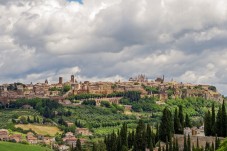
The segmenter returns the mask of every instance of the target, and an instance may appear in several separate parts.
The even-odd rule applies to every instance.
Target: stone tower
[[[71,83],[74,83],[75,82],[74,77],[74,75],[71,75]]]
[[[59,77],[59,84],[63,84],[63,78],[61,77]]]

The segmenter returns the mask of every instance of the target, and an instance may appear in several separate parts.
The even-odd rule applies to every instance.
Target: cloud
[[[133,0],[84,0],[82,5],[76,1],[56,0],[12,0],[6,1],[0,0],[0,78],[3,79],[2,83],[11,81],[36,82],[48,79],[51,81],[57,81],[58,76],[69,77],[70,74],[77,74],[77,77],[82,80],[109,80],[116,81],[118,78],[123,80],[140,73],[146,74],[151,79],[164,74],[169,80],[173,78],[178,81],[219,85],[223,93],[227,94],[227,83],[225,76],[227,73],[226,63],[227,17],[227,2],[224,0],[215,1],[211,0],[143,0],[139,1]]]

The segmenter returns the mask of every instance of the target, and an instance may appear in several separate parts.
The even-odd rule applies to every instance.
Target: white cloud
[[[51,81],[57,81],[59,75],[67,77],[72,73],[79,74],[78,77],[82,80],[88,79],[96,81],[100,79],[109,80],[126,79],[131,76],[140,73],[145,73],[151,78],[165,74],[169,79],[174,78],[175,80],[199,83],[207,83],[221,85],[222,92],[227,94],[227,83],[225,76],[227,73],[226,50],[227,30],[226,26],[227,20],[227,2],[224,0],[215,1],[211,0],[143,0],[139,1],[135,0],[84,0],[82,5],[76,2],[69,2],[65,0],[0,0],[0,78],[7,82],[17,80],[26,82],[43,80],[47,78]]]

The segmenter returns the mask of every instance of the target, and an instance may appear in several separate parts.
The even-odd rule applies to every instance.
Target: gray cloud
[[[126,79],[131,76],[141,73],[147,74],[152,79],[158,76],[165,74],[169,80],[173,78],[178,81],[198,83],[205,83],[217,85],[224,94],[227,94],[227,80],[225,76],[227,73],[227,54],[226,47],[227,31],[226,27],[227,19],[227,2],[224,0],[215,1],[211,0],[203,0],[199,1],[195,0],[143,0],[139,1],[133,0],[84,0],[83,5],[76,2],[69,2],[65,0],[12,0],[6,1],[0,0],[0,83],[16,81],[28,82],[35,81],[42,81],[47,78],[51,81],[56,81],[59,75],[67,77],[71,74],[77,74],[79,80],[109,80]]]

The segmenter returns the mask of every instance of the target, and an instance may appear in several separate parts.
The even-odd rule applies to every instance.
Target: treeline
[[[142,92],[136,91],[128,91],[126,92],[115,92],[111,94],[106,95],[104,94],[87,94],[89,93],[78,94],[70,97],[69,100],[84,100],[91,99],[91,100],[95,98],[101,98],[108,97],[106,98],[119,97],[123,97],[128,98],[132,101],[139,101],[141,93]]]
[[[208,136],[214,136],[216,135],[220,137],[226,137],[227,135],[227,117],[225,105],[224,100],[221,107],[220,105],[217,114],[215,113],[215,109],[214,104],[212,105],[211,112],[210,111],[210,110],[207,111],[204,118],[204,127],[205,135]]]
[[[40,112],[41,115],[46,118],[54,118],[56,114],[55,115],[55,111],[56,109],[61,107],[61,106],[58,102],[47,99],[43,99],[37,98],[35,99],[20,99],[16,101],[10,102],[9,108],[20,108],[24,106],[22,105],[29,105],[33,107],[33,108],[39,112]]]

